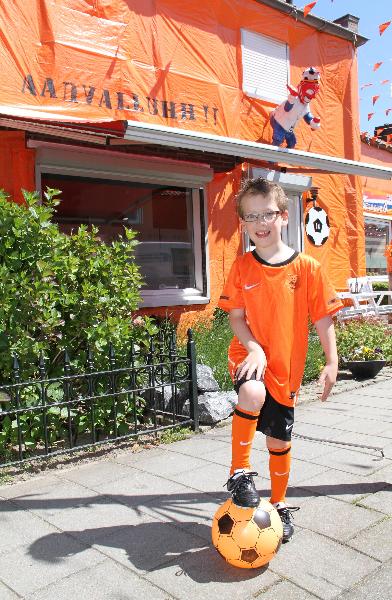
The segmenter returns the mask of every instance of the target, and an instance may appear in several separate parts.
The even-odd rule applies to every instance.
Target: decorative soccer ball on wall
[[[316,246],[321,246],[328,240],[330,229],[329,219],[325,210],[318,206],[314,206],[307,212],[305,219],[305,231],[310,242]]]
[[[228,499],[217,511],[214,517],[212,527],[212,542],[223,558],[231,565],[242,568],[258,568],[271,561],[278,551],[282,543],[283,529],[281,520],[277,511],[268,501],[261,499],[259,505],[255,508],[241,508],[234,504],[232,499]]]

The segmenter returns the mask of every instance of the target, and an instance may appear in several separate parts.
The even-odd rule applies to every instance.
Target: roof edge
[[[302,9],[293,4],[289,4],[284,0],[255,0],[258,4],[263,4],[276,9],[292,17],[297,21],[299,21],[313,27],[319,31],[322,32],[328,33],[352,42],[355,47],[359,47],[365,44],[369,39],[344,27],[336,23],[311,14],[309,14],[305,17]]]

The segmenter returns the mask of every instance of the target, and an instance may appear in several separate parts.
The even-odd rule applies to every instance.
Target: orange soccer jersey
[[[273,398],[280,403],[289,406],[295,405],[303,374],[308,344],[308,322],[309,316],[313,323],[326,316],[333,314],[342,307],[342,303],[323,272],[319,263],[308,255],[295,253],[286,261],[273,265],[262,260],[254,250],[238,257],[233,264],[219,301],[218,306],[227,311],[237,308],[244,308],[247,323],[253,335],[263,348],[267,358],[267,367],[264,377],[265,384]],[[235,336],[229,346],[229,369],[233,380],[238,366],[247,355],[247,351]]]

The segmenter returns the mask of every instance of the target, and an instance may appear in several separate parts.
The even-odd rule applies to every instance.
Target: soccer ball
[[[302,74],[302,79],[308,81],[316,81],[318,82],[320,78],[320,72],[314,67],[308,67]]]
[[[215,513],[212,526],[212,541],[215,547],[224,559],[233,566],[244,568],[258,568],[269,562],[277,553],[282,543],[283,529],[282,523],[277,511],[268,501],[261,499],[259,505],[255,508],[243,508],[234,504],[232,499],[228,499]]]
[[[330,227],[328,215],[321,207],[315,206],[310,209],[307,214],[305,220],[305,231],[310,242],[317,246],[323,245],[327,240],[329,236]]]

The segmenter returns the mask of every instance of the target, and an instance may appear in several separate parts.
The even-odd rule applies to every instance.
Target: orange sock
[[[271,496],[270,503],[284,502],[287,489],[290,471],[291,459],[291,445],[289,448],[274,450],[269,450],[269,465],[271,484]]]
[[[236,408],[234,412],[232,424],[232,461],[230,473],[232,475],[236,469],[243,469],[250,470],[250,454],[258,420],[259,412],[252,412],[239,408],[241,409]]]

